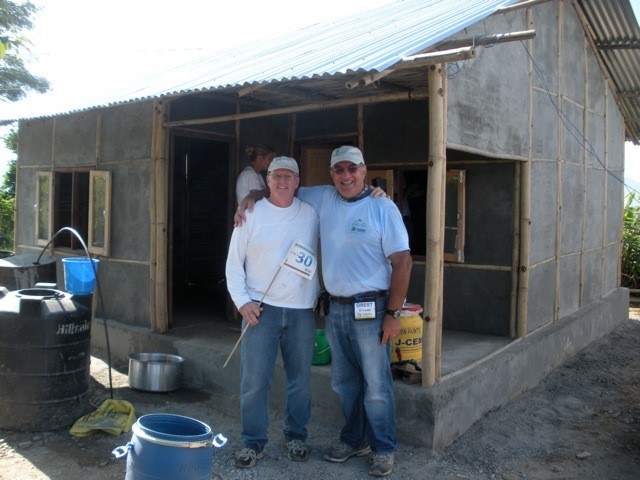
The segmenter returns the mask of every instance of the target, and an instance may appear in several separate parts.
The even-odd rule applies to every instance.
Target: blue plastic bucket
[[[212,473],[212,447],[222,447],[227,440],[219,433],[214,437],[210,427],[203,422],[187,417],[170,414],[149,414],[140,417],[132,427],[132,439],[126,446],[116,448],[112,453],[116,459],[127,455],[127,466],[125,480],[210,480]]]
[[[94,292],[95,276],[94,271],[88,258],[63,258],[62,262],[64,270],[64,276],[65,290],[69,293],[77,295],[90,295]],[[99,260],[92,259],[93,264],[97,272]]]

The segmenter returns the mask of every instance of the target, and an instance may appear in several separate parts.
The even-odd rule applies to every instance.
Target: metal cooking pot
[[[137,353],[129,356],[129,385],[134,389],[151,392],[168,392],[177,390],[181,388],[182,378],[182,365],[184,358],[178,355],[159,353]]]

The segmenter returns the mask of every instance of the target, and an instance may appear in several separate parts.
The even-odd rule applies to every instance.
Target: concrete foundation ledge
[[[618,288],[604,298],[590,304],[555,323],[549,324],[523,339],[514,341],[495,355],[490,355],[470,368],[448,375],[432,388],[422,389],[421,397],[410,400],[400,397],[398,402],[399,412],[405,421],[399,422],[403,440],[411,444],[419,444],[438,450],[450,444],[487,413],[499,407],[529,389],[535,386],[553,370],[591,343],[607,334],[615,327],[628,318],[628,289]],[[405,422],[413,417],[413,423]]]
[[[427,388],[395,382],[398,441],[405,443],[439,450],[450,444],[487,413],[503,405],[523,392],[535,386],[554,369],[592,342],[604,336],[628,317],[628,289],[618,288],[601,300],[591,303],[575,313],[539,329],[523,339],[515,340],[496,352],[459,371],[449,374],[433,387]],[[237,352],[226,368],[221,368],[238,335],[212,331],[202,332],[202,328],[176,330],[166,334],[153,333],[149,329],[108,321],[112,362],[116,365],[126,365],[129,354],[141,352],[174,353],[185,357],[184,382],[188,387],[222,390],[235,396],[239,391],[239,356]],[[312,371],[312,420],[341,426],[343,419],[337,397],[330,387],[330,366],[313,366]],[[285,407],[285,374],[278,357],[270,400],[272,409],[283,413]],[[92,347],[103,353],[106,347],[103,322],[99,319],[92,324]],[[230,408],[237,414],[238,404],[227,402]]]

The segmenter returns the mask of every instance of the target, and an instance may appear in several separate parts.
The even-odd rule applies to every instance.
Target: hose
[[[67,231],[75,235],[82,245],[91,266],[93,270],[98,292],[100,309],[102,314],[103,324],[104,326],[108,368],[109,388],[110,399],[113,399],[113,393],[112,372],[110,346],[106,319],[103,298],[99,281],[95,265],[93,262],[87,247],[80,234],[74,229],[70,227],[63,227],[56,232],[42,250],[40,254],[34,263],[34,265],[38,265],[41,257],[46,250],[56,237],[63,232]]]

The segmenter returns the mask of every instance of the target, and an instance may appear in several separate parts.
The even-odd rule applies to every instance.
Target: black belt
[[[359,301],[366,301],[366,299],[376,299],[382,297],[387,296],[388,292],[387,290],[382,290],[378,291],[374,291],[361,293],[350,297],[343,297],[331,295],[329,296],[330,300],[342,304],[351,304],[355,303]]]

